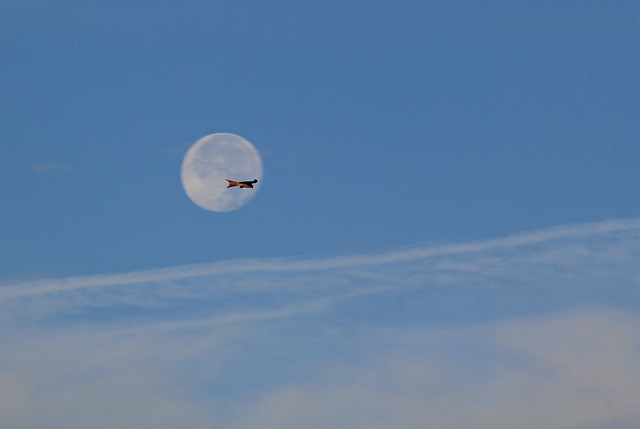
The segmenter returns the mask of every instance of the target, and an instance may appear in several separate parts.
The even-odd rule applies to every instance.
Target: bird
[[[227,189],[228,188],[237,186],[241,188],[249,188],[253,189],[253,184],[259,182],[257,181],[259,180],[255,179],[252,181],[235,181],[227,179],[225,179],[228,183]]]

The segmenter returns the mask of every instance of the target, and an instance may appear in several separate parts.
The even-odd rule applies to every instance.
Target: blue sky
[[[421,427],[522,427],[577,428],[632,427],[639,417],[631,399],[640,392],[638,321],[640,176],[639,7],[634,1],[534,2],[285,2],[5,2],[0,5],[0,307],[2,311],[0,374],[0,410],[18,428],[113,427],[116,417],[134,427],[229,427]],[[210,213],[192,203],[181,188],[179,167],[188,148],[202,136],[219,132],[239,134],[260,150],[265,168],[260,190],[248,205],[229,213]],[[81,420],[71,418],[70,403],[81,403]]]

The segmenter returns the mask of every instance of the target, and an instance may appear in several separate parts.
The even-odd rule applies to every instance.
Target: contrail
[[[285,272],[326,270],[418,260],[436,256],[472,253],[481,251],[517,248],[546,242],[561,238],[571,238],[626,231],[640,238],[640,218],[632,219],[617,219],[598,222],[561,226],[525,233],[520,233],[501,238],[463,243],[421,247],[374,254],[301,260],[291,259],[247,259],[233,260],[114,274],[101,274],[17,283],[0,286],[0,300],[81,289],[99,288],[120,285],[134,285],[144,283],[192,278],[217,274],[261,272]]]

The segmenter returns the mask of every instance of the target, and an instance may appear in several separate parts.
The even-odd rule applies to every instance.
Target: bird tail
[[[240,185],[238,183],[238,182],[227,179],[225,179],[228,183],[227,189],[228,188]]]

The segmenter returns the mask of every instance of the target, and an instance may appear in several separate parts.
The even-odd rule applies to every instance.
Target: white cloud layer
[[[640,387],[638,318],[628,313],[604,310],[589,310],[518,320],[512,320],[453,334],[458,338],[445,346],[430,344],[428,331],[413,338],[415,342],[423,342],[424,350],[396,354],[388,351],[367,361],[365,365],[340,371],[330,370],[318,380],[301,386],[290,386],[264,396],[255,413],[242,419],[237,427],[246,428],[394,428],[525,428],[633,428],[640,420],[638,405]],[[468,347],[469,343],[481,346],[480,352]]]
[[[1,285],[0,291],[0,416],[7,427],[19,429],[109,427],[148,428],[382,428],[637,428],[640,392],[639,281],[639,219],[568,226],[481,242],[429,246],[386,253],[319,260],[243,260],[148,271]]]

